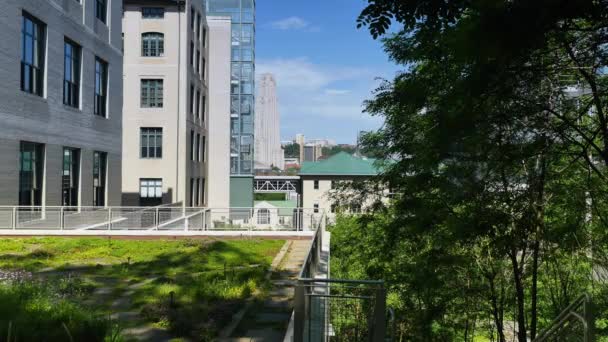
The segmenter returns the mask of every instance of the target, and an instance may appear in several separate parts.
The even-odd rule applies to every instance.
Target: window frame
[[[44,98],[46,55],[46,37],[47,31],[45,23],[25,11],[22,11],[21,44],[21,90],[27,93],[39,96]],[[26,55],[27,50],[26,43],[29,37],[31,40],[31,62],[28,62]],[[32,28],[32,33],[27,32],[27,21],[31,22]],[[28,77],[26,81],[26,69]]]
[[[93,206],[98,207],[104,207],[106,203],[107,183],[107,178],[108,156],[107,152],[98,151],[94,151],[93,156]]]
[[[141,159],[163,159],[163,127],[140,127],[140,150],[139,154]]]
[[[150,32],[143,32],[140,37],[141,41],[141,57],[165,57],[164,52],[164,33],[158,32],[148,31]]]
[[[105,24],[107,23],[107,0],[95,0],[94,13],[96,18]]]
[[[141,7],[141,13],[142,19],[164,19],[165,9],[164,7],[144,6],[145,7]]]
[[[164,79],[152,78],[141,78],[140,81],[140,108],[149,108],[156,109],[164,107]]]
[[[75,108],[79,108],[80,104],[80,84],[82,56],[82,47],[71,39],[64,37],[64,67],[63,90],[63,103],[68,106]],[[70,79],[68,79],[67,70],[68,72],[67,66],[69,62],[70,66]],[[68,46],[70,49],[70,55],[68,58]]]
[[[318,180],[313,180],[313,189],[315,190],[319,190],[319,185],[320,181]]]
[[[108,118],[108,113],[107,109],[108,97],[107,95],[108,91],[108,71],[109,67],[107,62],[96,55],[95,60],[95,65],[94,70],[95,74],[94,93],[94,114],[101,117]]]

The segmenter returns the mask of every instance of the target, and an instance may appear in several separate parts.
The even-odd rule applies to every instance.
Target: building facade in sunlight
[[[230,207],[253,207],[254,138],[255,102],[254,98],[255,82],[255,0],[207,0],[207,15],[220,16],[227,16],[231,18],[231,78],[230,82],[231,88],[230,125]]]
[[[261,170],[268,170],[274,167],[281,169],[284,167],[284,152],[281,146],[280,135],[280,115],[276,90],[276,81],[273,75],[269,73],[265,73],[257,80],[258,84],[258,90],[256,98],[255,138],[255,168]]]
[[[0,56],[0,123],[0,205],[49,206],[95,206],[120,205],[121,170],[122,100],[121,1],[3,0],[0,18],[0,43],[2,52]]]

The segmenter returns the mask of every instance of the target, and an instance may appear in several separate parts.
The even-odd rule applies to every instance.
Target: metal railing
[[[587,293],[579,297],[560,313],[556,319],[533,340],[535,342],[568,342],[575,341],[592,342],[595,340],[594,331],[594,319],[592,309],[592,303],[591,298]]]
[[[293,342],[358,341],[384,341],[386,336],[386,292],[383,281],[329,279],[329,251],[323,251],[323,241],[324,226],[317,230],[301,270],[295,290],[293,326]]]
[[[0,206],[0,230],[31,230],[36,231],[49,230],[72,231],[77,230],[100,231],[106,230],[147,231],[171,231],[175,230],[192,231],[314,231],[324,224],[324,214],[322,210],[301,208],[223,208],[185,207],[177,205],[166,205],[154,207],[83,207],[33,206]]]

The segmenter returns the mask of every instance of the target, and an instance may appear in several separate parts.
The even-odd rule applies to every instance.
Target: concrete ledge
[[[311,239],[314,235],[314,231],[295,232],[287,231],[189,231],[168,231],[115,230],[92,231],[88,230],[23,230],[0,230],[0,237],[33,237],[42,236],[65,237],[117,237],[150,238],[228,238],[254,238],[277,239]]]

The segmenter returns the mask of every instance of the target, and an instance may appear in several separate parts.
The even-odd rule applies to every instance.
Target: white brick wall
[[[122,13],[122,0],[108,0],[107,25],[96,19],[94,15],[94,0],[83,1],[69,0],[4,0],[0,18],[0,128],[0,136],[3,140],[0,154],[0,205],[18,204],[18,179],[19,141],[29,141],[46,144],[44,205],[61,205],[61,159],[63,146],[81,149],[80,205],[92,205],[92,167],[93,151],[108,152],[107,205],[120,205],[122,136],[122,55],[121,51]],[[40,97],[20,91],[21,31],[22,11],[26,11],[46,24],[45,97]],[[64,37],[68,37],[82,46],[80,110],[63,105]],[[109,64],[108,87],[108,119],[93,115],[94,97],[94,74],[95,55],[104,60]]]

